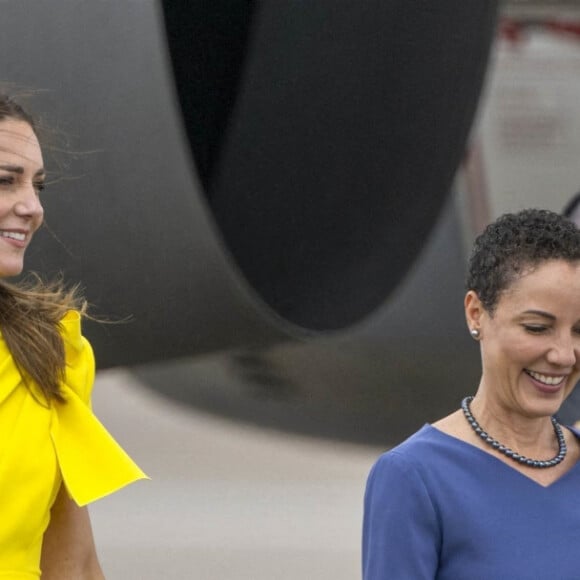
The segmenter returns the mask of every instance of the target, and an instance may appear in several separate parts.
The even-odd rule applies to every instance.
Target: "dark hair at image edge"
[[[9,119],[21,120],[27,123],[36,131],[36,125],[32,116],[27,112],[24,109],[14,98],[7,94],[0,92],[0,120]]]
[[[65,354],[63,341],[60,331],[60,321],[69,310],[78,310],[81,315],[85,313],[86,303],[81,297],[76,287],[67,289],[62,281],[45,283],[37,275],[32,275],[18,283],[9,283],[0,280],[0,331],[26,384],[30,381],[38,385],[48,402],[53,400],[64,402],[60,388],[65,372]],[[0,127],[3,120],[12,119],[27,122],[37,133],[37,126],[32,116],[12,97],[4,93],[0,93]]]
[[[534,268],[544,261],[551,260],[580,261],[580,231],[573,222],[557,213],[542,209],[527,209],[516,213],[504,214],[486,227],[484,231],[476,238],[470,258],[466,283],[467,290],[475,291],[487,312],[493,313],[501,292],[507,289],[514,280],[526,271]]]

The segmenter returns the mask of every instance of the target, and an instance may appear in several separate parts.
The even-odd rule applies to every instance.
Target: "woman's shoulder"
[[[390,506],[394,502],[402,505],[412,497],[423,497],[429,505],[436,503],[435,499],[441,486],[439,482],[445,475],[442,466],[445,461],[445,447],[440,444],[445,444],[444,435],[427,423],[416,432],[405,440],[388,451],[379,456],[373,465],[367,479],[366,494],[368,498],[374,497],[379,502],[385,500]]]
[[[68,310],[61,319],[59,323],[59,329],[65,345],[76,351],[81,351],[89,343],[82,334],[82,317],[80,312],[76,310]]]
[[[59,326],[65,349],[65,384],[73,390],[85,403],[89,402],[91,392],[95,374],[95,361],[92,348],[88,340],[83,336],[81,324],[82,317],[80,312],[73,310],[69,310],[60,321]]]
[[[455,426],[455,418],[453,414],[432,424],[426,424],[406,439],[381,455],[375,463],[377,469],[396,469],[401,471],[428,472],[438,472],[441,466],[455,463],[456,457],[462,453],[464,445],[462,435],[456,430],[461,428]]]
[[[412,454],[432,453],[434,449],[445,448],[453,446],[456,440],[465,438],[465,422],[459,410],[431,424],[426,424],[392,450],[399,453]]]
[[[396,464],[400,466],[418,464],[423,464],[432,460],[437,452],[437,449],[441,447],[441,433],[430,424],[425,424],[421,428],[406,439],[380,455],[376,462],[377,465],[383,466]]]

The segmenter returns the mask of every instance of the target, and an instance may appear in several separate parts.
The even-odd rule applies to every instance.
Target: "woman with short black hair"
[[[580,503],[575,500],[580,486],[580,435],[553,418],[580,376],[580,231],[566,218],[550,211],[533,209],[505,215],[489,225],[476,240],[470,260],[464,304],[468,331],[481,348],[482,374],[474,396],[465,396],[457,412],[426,426],[380,458],[371,471],[366,490],[363,544],[363,580],[436,580],[545,579],[572,580],[579,577],[580,561],[577,539],[580,532]]]

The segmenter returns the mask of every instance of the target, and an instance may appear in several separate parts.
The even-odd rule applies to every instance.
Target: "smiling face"
[[[41,149],[37,138],[31,126],[24,121],[7,118],[0,121],[0,277],[14,276],[22,272],[24,253],[36,230],[40,227],[43,217],[43,210],[38,195],[43,186],[45,176]]]
[[[478,328],[480,332],[483,374],[480,386],[488,400],[505,411],[514,412],[526,417],[553,416],[570,393],[580,376],[580,262],[569,262],[559,259],[545,261],[535,268],[524,273],[510,284],[500,295],[492,316],[482,305],[475,291],[468,292],[465,302],[467,320],[470,328]]]

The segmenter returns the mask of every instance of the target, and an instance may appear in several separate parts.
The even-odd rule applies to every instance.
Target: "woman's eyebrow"
[[[0,165],[0,170],[3,170],[15,173],[21,175],[25,173],[24,167],[15,165]],[[43,177],[47,174],[44,168],[41,168],[35,172],[35,177]]]
[[[3,170],[15,173],[22,174],[24,173],[24,169],[22,166],[12,165],[0,165],[0,169]]]
[[[552,320],[556,320],[556,316],[547,312],[539,310],[527,310],[522,313],[524,314],[531,314],[536,315]]]

